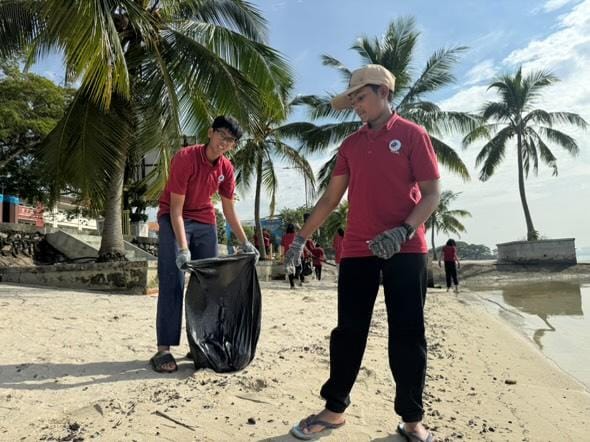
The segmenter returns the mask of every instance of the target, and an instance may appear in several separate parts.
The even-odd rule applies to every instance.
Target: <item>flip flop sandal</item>
[[[343,426],[346,423],[344,422],[337,424],[330,423],[319,419],[317,419],[317,415],[311,415],[302,422],[298,424],[291,429],[291,434],[295,437],[302,440],[312,440],[324,435],[328,432],[334,429],[337,429]],[[309,429],[315,425],[318,425],[324,427],[320,431],[312,432],[305,432],[304,429]]]
[[[162,373],[172,373],[177,371],[178,367],[176,362],[172,354],[168,352],[158,352],[150,359],[150,363],[155,372]],[[163,368],[166,364],[174,363],[174,370],[167,370]]]
[[[434,438],[431,432],[429,431],[426,438],[424,439],[421,438],[416,435],[416,433],[405,430],[404,425],[405,424],[399,424],[397,428],[397,432],[401,435],[406,438],[407,442],[434,442]]]

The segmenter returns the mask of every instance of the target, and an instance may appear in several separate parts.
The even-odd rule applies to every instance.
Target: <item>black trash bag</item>
[[[261,293],[256,271],[254,255],[245,254],[221,258],[215,258],[192,261],[187,264],[191,274],[186,296],[185,305],[187,337],[196,369],[210,368],[217,372],[231,372],[243,369],[253,360],[261,328]]]

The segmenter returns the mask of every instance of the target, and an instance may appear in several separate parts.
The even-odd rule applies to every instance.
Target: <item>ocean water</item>
[[[496,290],[480,293],[487,307],[494,311],[528,337],[542,352],[562,369],[582,382],[590,391],[590,283],[555,281],[547,281],[539,283],[522,283],[505,286]]]

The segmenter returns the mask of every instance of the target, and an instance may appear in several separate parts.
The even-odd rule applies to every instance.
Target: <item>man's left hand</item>
[[[401,250],[401,246],[406,242],[408,233],[406,228],[403,226],[399,226],[381,233],[368,243],[370,250],[378,257],[384,259],[388,259]]]
[[[255,254],[255,264],[257,263],[260,257],[260,253],[252,243],[246,240],[246,241],[239,246],[238,250],[238,254],[246,254],[251,253]]]

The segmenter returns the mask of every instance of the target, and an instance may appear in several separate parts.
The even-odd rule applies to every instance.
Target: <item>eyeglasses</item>
[[[230,144],[235,145],[237,144],[239,140],[235,137],[227,135],[223,130],[218,129],[214,129],[214,132],[218,133],[223,143],[227,143]]]

